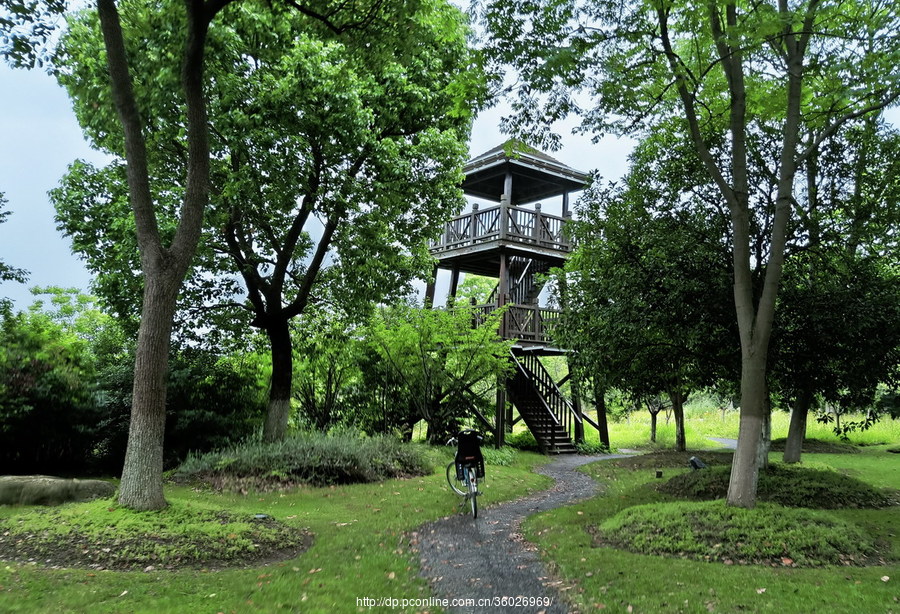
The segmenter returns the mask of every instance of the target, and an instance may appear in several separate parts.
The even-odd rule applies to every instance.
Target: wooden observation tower
[[[542,276],[552,268],[562,266],[572,248],[563,228],[571,216],[569,209],[569,193],[584,189],[589,177],[536,150],[505,143],[471,160],[464,166],[465,178],[461,186],[465,194],[487,201],[488,205],[473,204],[470,212],[457,216],[447,223],[443,234],[430,248],[439,268],[451,270],[450,296],[455,297],[461,272],[497,278],[498,283],[487,303],[475,308],[487,313],[507,305],[500,329],[501,338],[515,341],[510,358],[515,370],[504,386],[498,386],[496,424],[492,426],[498,445],[502,445],[504,434],[519,419],[524,420],[543,450],[548,453],[575,452],[573,442],[583,439],[583,417],[579,407],[564,397],[560,389],[567,378],[557,383],[540,360],[541,356],[560,355],[565,352],[553,343],[549,330],[561,311],[538,304],[544,287]],[[561,200],[560,215],[552,215],[542,210],[541,199]],[[426,302],[433,303],[435,287],[434,278],[427,288]],[[507,404],[507,399],[516,408],[518,418]]]

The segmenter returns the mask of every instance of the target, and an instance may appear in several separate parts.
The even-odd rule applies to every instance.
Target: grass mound
[[[771,504],[760,504],[753,510],[728,507],[721,501],[708,502],[682,502],[641,505],[627,508],[592,530],[596,546],[610,546],[642,554],[665,555],[731,564],[748,564],[796,567],[814,567],[834,565],[865,565],[881,562],[871,538],[859,527],[819,511],[785,508]]]
[[[690,457],[697,456],[710,466],[719,465],[730,465],[733,457],[733,452],[712,452],[708,451],[692,452],[676,452],[668,450],[618,459],[610,461],[616,467],[635,470],[688,467]]]
[[[226,449],[188,458],[173,474],[173,478],[180,481],[201,480],[221,489],[238,490],[273,490],[301,485],[324,486],[343,484],[375,482],[393,478],[427,475],[433,470],[425,452],[417,445],[404,443],[389,437],[362,437],[351,434],[303,434],[280,442],[268,443],[246,443]]]
[[[89,503],[72,504],[50,509],[34,509],[0,521],[0,558],[22,562],[36,562],[50,566],[124,570],[174,569],[183,567],[214,568],[248,565],[294,557],[307,548],[313,540],[309,532],[282,524],[265,515],[237,514],[224,510],[177,502],[160,511],[138,512],[120,507],[107,500],[97,500]]]
[[[891,505],[892,501],[888,494],[857,479],[831,470],[776,464],[772,464],[768,469],[760,473],[757,494],[759,500],[771,502],[790,507],[824,509],[853,508],[876,508]],[[725,498],[727,492],[731,468],[725,465],[681,474],[658,486],[660,491],[680,498],[705,500]]]
[[[812,438],[804,439],[802,449],[803,453],[843,454],[856,454],[860,453],[859,447],[849,443],[834,441],[828,441]],[[783,452],[785,448],[786,438],[780,438],[771,440],[771,451],[776,452]]]

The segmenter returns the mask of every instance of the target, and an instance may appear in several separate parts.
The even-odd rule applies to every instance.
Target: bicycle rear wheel
[[[477,518],[478,513],[477,494],[478,496],[477,485],[477,476],[475,468],[469,467],[471,468],[467,468],[468,474],[468,498],[470,502],[473,519]]]
[[[450,487],[457,495],[462,496],[466,495],[467,493],[464,482],[457,479],[456,468],[455,462],[451,462],[447,467],[446,473],[447,477],[447,481]]]

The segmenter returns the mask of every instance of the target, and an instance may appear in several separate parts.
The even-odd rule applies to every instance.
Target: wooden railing
[[[570,251],[571,245],[563,230],[568,217],[561,217],[543,213],[538,203],[533,210],[504,204],[482,209],[475,203],[471,212],[456,217],[446,223],[444,232],[440,238],[431,245],[432,251],[437,252],[469,247],[495,240],[506,240],[566,252]]]
[[[554,309],[524,304],[512,304],[505,302],[507,308],[500,325],[500,336],[504,339],[519,340],[532,343],[547,344],[552,341],[550,333],[553,325],[561,315],[561,311]],[[473,327],[483,324],[491,313],[499,308],[497,301],[485,304],[473,304]]]
[[[573,405],[566,399],[549,373],[543,365],[537,355],[521,354],[512,353],[517,365],[528,378],[530,382],[539,394],[546,410],[552,417],[553,422],[561,426],[571,435],[575,422],[581,422],[581,418],[574,409]]]

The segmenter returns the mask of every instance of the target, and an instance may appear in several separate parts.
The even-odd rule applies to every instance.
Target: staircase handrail
[[[547,414],[548,414],[556,425],[561,426],[561,424],[558,418],[549,406],[543,394],[542,395],[538,389],[538,397]],[[517,369],[524,377],[530,381],[529,375],[530,369],[526,369],[524,365],[519,360],[517,355],[510,349],[510,354]]]

